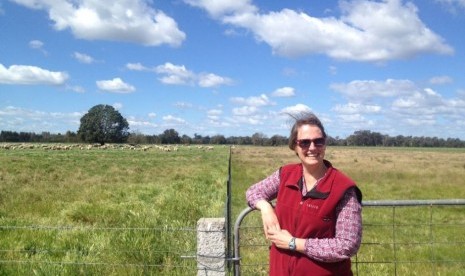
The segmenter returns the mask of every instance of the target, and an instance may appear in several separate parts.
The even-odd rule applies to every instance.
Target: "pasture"
[[[183,259],[179,256],[195,256],[196,236],[195,228],[197,220],[202,217],[223,217],[229,154],[229,147],[208,148],[204,147],[163,147],[147,146],[133,148],[126,146],[89,147],[78,145],[16,145],[0,151],[0,226],[9,226],[0,229],[0,275],[72,275],[87,274],[110,275],[168,274],[188,275],[197,269],[195,259]]]
[[[170,150],[154,146],[131,147],[124,145],[114,145],[104,148],[74,145],[10,145],[9,149],[0,148],[0,274],[13,275],[36,274],[42,275],[95,274],[115,275],[126,274],[136,275],[145,274],[196,275],[195,250],[195,224],[200,217],[223,217],[228,173],[229,147],[170,146]],[[430,199],[465,198],[465,149],[352,148],[335,147],[327,149],[327,159],[354,179],[363,191],[365,200],[398,199]],[[244,195],[248,186],[262,179],[285,163],[298,161],[287,147],[243,147],[232,148],[233,220],[246,205]],[[444,217],[455,217],[465,224],[463,212],[445,210]],[[364,220],[374,220],[390,215],[364,211]],[[389,254],[387,250],[362,249],[366,256]],[[246,225],[257,225],[256,212],[246,221]],[[267,263],[266,253],[256,254],[257,262]],[[464,258],[461,248],[455,248],[457,254]],[[378,233],[367,232],[367,238]],[[378,236],[384,235],[382,229]]]

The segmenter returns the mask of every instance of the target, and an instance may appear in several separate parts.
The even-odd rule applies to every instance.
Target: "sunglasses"
[[[296,140],[297,145],[298,145],[302,148],[309,148],[312,142],[313,142],[315,147],[323,147],[325,144],[325,138],[321,137],[320,138],[310,139],[300,139]]]

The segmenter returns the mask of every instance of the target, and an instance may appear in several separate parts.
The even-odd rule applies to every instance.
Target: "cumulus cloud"
[[[157,124],[150,121],[134,117],[135,116],[129,116],[127,120],[130,127],[130,129],[134,129],[143,128],[144,130],[156,128],[159,126]]]
[[[60,112],[52,112],[29,109],[13,106],[8,106],[0,108],[0,129],[14,129],[18,131],[33,132],[40,133],[44,131],[48,131],[54,133],[64,133],[69,130],[74,131],[79,127],[80,119],[84,114],[83,112],[70,112],[66,113]],[[74,126],[74,129],[70,129],[69,126]]]
[[[247,98],[241,97],[233,97],[230,99],[232,103],[240,104],[253,107],[257,107],[274,105],[275,104],[271,101],[269,99],[265,94],[261,94],[260,96],[252,96]]]
[[[447,10],[454,14],[462,10],[462,11],[465,10],[465,0],[434,0],[437,2],[443,5],[446,9]]]
[[[379,113],[382,109],[383,108],[379,105],[374,105],[355,103],[348,103],[344,105],[336,105],[332,110],[338,113],[347,114],[368,113]]]
[[[29,42],[29,47],[33,49],[41,49],[43,47],[44,43],[41,41],[37,40],[33,40]]]
[[[160,65],[156,67],[156,73],[163,75],[160,79],[161,82],[167,84],[184,85],[193,83],[195,79],[195,74],[189,70],[188,71],[184,65],[175,65],[171,63],[165,63],[164,65]]]
[[[281,87],[283,88],[279,88],[274,91],[273,90],[272,96],[275,97],[291,97],[295,95],[295,89],[291,87]]]
[[[223,111],[220,109],[211,109],[207,111],[207,117],[211,120],[219,120],[220,117],[219,116],[223,114]]]
[[[167,61],[165,64],[159,65],[155,67],[149,67],[145,66],[140,63],[130,63],[126,64],[126,68],[130,70],[137,71],[147,71],[154,72],[159,75],[160,75],[159,79],[162,83],[170,85],[189,85],[202,87],[206,88],[223,86],[224,85],[233,85],[233,80],[227,77],[220,76],[216,74],[212,73],[197,73],[187,69],[185,65],[176,65]]]
[[[428,81],[432,84],[437,84],[435,85],[444,84],[452,83],[453,81],[453,79],[451,77],[447,76],[434,76],[436,77],[433,77]]]
[[[242,106],[244,107],[233,108],[233,110],[232,111],[234,115],[239,116],[248,116],[256,114],[258,112],[258,108],[255,106]]]
[[[127,69],[135,71],[151,71],[151,69],[144,66],[140,63],[127,63],[126,66]]]
[[[229,0],[225,1],[199,0],[185,0],[185,2],[195,7],[204,8],[212,17],[216,18],[224,16],[230,14],[245,14],[257,12],[257,8],[251,4],[251,0]]]
[[[353,101],[363,101],[372,99],[376,97],[392,97],[400,95],[407,94],[416,89],[416,84],[409,80],[388,79],[384,81],[366,80],[355,80],[348,83],[335,83],[330,85],[330,88],[335,91],[340,93],[348,98]]]
[[[131,93],[135,91],[135,87],[131,85],[126,83],[120,78],[115,78],[111,80],[104,80],[96,81],[97,86],[100,90],[109,92],[118,93]]]
[[[287,9],[266,13],[262,13],[248,1],[223,1],[220,6],[217,1],[199,0],[185,0],[188,4],[205,9],[210,15],[224,23],[237,27],[244,28],[254,34],[255,38],[259,41],[267,43],[275,54],[288,57],[295,57],[313,54],[324,54],[334,59],[375,62],[382,62],[394,59],[406,59],[425,53],[452,54],[454,50],[443,39],[428,28],[418,16],[418,9],[410,2],[404,3],[399,0],[369,1],[341,1],[340,8],[341,14],[340,18],[332,17],[317,18],[305,13]]]
[[[427,88],[422,91],[417,91],[410,95],[399,98],[393,102],[393,108],[399,110],[404,110],[403,112],[413,113],[417,115],[426,114],[436,113],[438,111],[447,111],[448,103],[443,99],[441,95],[432,89]]]
[[[198,85],[201,87],[207,87],[205,88],[212,87],[216,87],[224,85],[228,85],[232,84],[232,80],[228,78],[216,75],[217,74],[210,73],[206,73],[204,74],[200,74],[198,77]]]
[[[184,119],[170,115],[166,115],[168,116],[163,116],[162,118],[165,123],[172,124],[186,124],[186,121]]]
[[[86,54],[81,53],[77,52],[74,52],[73,55],[73,57],[81,63],[88,64],[94,63],[95,61],[96,60],[92,57]]]
[[[375,127],[378,130],[383,130],[391,133],[394,130],[399,131],[404,128],[411,133],[414,132],[422,132],[417,126],[434,126],[442,130],[445,124],[458,128],[461,120],[462,114],[465,114],[465,98],[447,98],[439,92],[429,87],[422,87],[409,80],[399,80],[389,79],[385,81],[356,81],[345,84],[340,84],[337,86],[338,92],[347,96],[348,102],[344,104],[337,104],[331,110],[338,119],[341,126],[350,126],[351,130],[356,129],[363,129]],[[440,83],[450,81],[447,77],[440,77],[431,83]]]
[[[63,85],[69,77],[66,72],[59,72],[51,71],[34,66],[24,65],[12,65],[7,68],[2,64],[0,64],[0,83],[7,84],[32,85]]]
[[[293,115],[298,114],[304,112],[310,112],[312,111],[311,108],[306,105],[302,104],[296,104],[296,105],[283,108],[280,112],[282,114],[289,114]]]
[[[147,1],[139,0],[118,0],[103,2],[88,0],[75,1],[71,0],[56,1],[40,0],[14,0],[12,1],[29,8],[43,10],[48,13],[50,19],[54,24],[54,28],[60,31],[68,29],[72,32],[75,37],[88,40],[102,40],[130,42],[150,46],[157,46],[163,44],[167,44],[173,46],[179,46],[185,40],[186,34],[179,29],[175,20],[167,15],[162,11],[155,9],[149,5]]]

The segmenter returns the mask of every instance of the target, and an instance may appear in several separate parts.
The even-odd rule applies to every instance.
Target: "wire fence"
[[[199,259],[213,256],[200,256],[197,251],[197,235],[199,230],[194,226],[180,227],[89,227],[61,226],[21,225],[0,225],[0,275],[7,275],[79,275],[83,274],[124,275],[152,274],[157,275],[196,275],[199,268]],[[352,259],[354,275],[459,275],[465,268],[465,200],[437,200],[435,201],[372,201],[364,202],[363,217],[364,232],[362,245],[357,255]],[[228,250],[221,254],[213,257],[224,260],[226,264],[233,263],[235,275],[268,275],[269,242],[263,237],[260,213],[247,208],[239,216],[234,227],[234,257],[228,257]]]
[[[423,200],[401,201],[367,201],[363,203],[363,238],[360,250],[356,256],[352,258],[352,267],[355,275],[459,275],[465,271],[465,200],[460,199],[456,200]],[[268,257],[270,243],[264,238],[259,211],[255,212],[247,207],[239,216],[235,225],[235,275],[268,275]]]
[[[142,274],[187,275],[195,275],[197,270],[196,241],[197,229],[193,227],[142,227],[138,228],[114,227],[85,227],[63,226],[41,226],[37,225],[23,226],[8,225],[0,227],[0,275],[29,275],[33,274],[48,275],[79,275],[83,274],[112,275],[138,275]]]

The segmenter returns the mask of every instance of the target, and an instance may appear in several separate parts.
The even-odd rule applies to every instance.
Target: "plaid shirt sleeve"
[[[251,208],[255,209],[255,205],[259,200],[264,199],[268,201],[275,199],[277,196],[280,180],[279,173],[279,169],[272,174],[263,180],[253,185],[248,189],[246,193],[246,197],[248,204]]]
[[[335,262],[344,260],[349,258],[356,254],[360,246],[362,237],[362,220],[361,216],[362,208],[360,203],[358,202],[354,188],[350,188],[345,194],[337,206],[336,212],[337,216],[335,238],[317,239],[307,239],[305,243],[305,254],[309,257],[316,260],[324,262]]]

